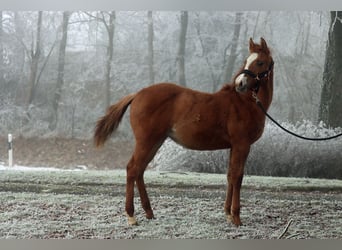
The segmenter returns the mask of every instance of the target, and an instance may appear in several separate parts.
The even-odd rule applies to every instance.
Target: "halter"
[[[240,74],[246,74],[250,76],[251,77],[257,81],[256,86],[251,90],[257,93],[259,91],[260,85],[262,79],[268,77],[270,72],[272,71],[274,65],[274,61],[272,60],[267,71],[266,71],[256,74],[251,71],[247,69],[243,69]]]

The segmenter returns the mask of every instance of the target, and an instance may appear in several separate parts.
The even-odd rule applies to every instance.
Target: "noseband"
[[[267,71],[266,71],[256,74],[251,71],[247,69],[243,69],[240,74],[244,74],[248,75],[252,78],[256,80],[256,86],[251,90],[257,93],[259,89],[261,81],[263,78],[267,78],[269,75],[269,74],[273,68],[274,64],[274,61],[272,60]]]

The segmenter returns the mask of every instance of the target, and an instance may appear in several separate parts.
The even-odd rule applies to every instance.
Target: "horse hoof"
[[[243,225],[241,222],[241,221],[237,222],[233,222],[233,224],[237,227],[239,227]]]
[[[128,224],[132,226],[133,225],[138,225],[137,220],[136,221],[135,217],[128,217]]]
[[[154,215],[151,211],[151,213],[146,213],[146,218],[150,220],[151,219],[155,219]]]
[[[243,225],[242,224],[240,218],[235,217],[231,215],[227,215],[227,221],[228,223],[232,223],[236,226],[238,227]]]
[[[138,223],[134,216],[132,216],[132,217],[127,215],[128,223],[128,224],[132,226],[133,225],[138,225]]]

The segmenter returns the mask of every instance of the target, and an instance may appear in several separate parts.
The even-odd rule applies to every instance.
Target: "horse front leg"
[[[230,160],[227,178],[228,182],[227,190],[227,194],[225,204],[225,211],[227,216],[227,220],[238,226],[242,225],[240,218],[240,190],[243,178],[244,168],[245,163],[250,149],[250,145],[242,147],[243,146],[236,147],[232,147],[230,155]]]

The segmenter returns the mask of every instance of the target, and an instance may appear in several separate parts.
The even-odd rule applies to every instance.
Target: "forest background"
[[[213,92],[230,80],[241,66],[248,53],[248,41],[250,36],[257,41],[263,36],[272,49],[275,65],[275,92],[270,111],[277,119],[298,132],[316,136],[330,135],[340,131],[341,123],[329,124],[328,120],[322,122],[322,92],[329,35],[333,28],[341,23],[339,15],[332,27],[332,13],[325,11],[315,12],[305,11],[251,11],[237,12],[219,11],[215,12],[201,11],[96,11],[89,12],[79,11],[71,12],[45,11],[0,11],[0,132],[3,138],[10,132],[18,138],[62,138],[84,140],[91,140],[95,123],[109,105],[125,95],[157,82],[174,82],[200,91]],[[325,143],[303,142],[285,135],[271,124],[267,124],[264,137],[255,146],[250,155],[246,171],[251,174],[342,178],[340,149],[341,139]],[[151,164],[162,169],[184,169],[208,172],[225,172],[227,156],[226,151],[210,152],[195,152],[182,149],[168,141]],[[134,142],[127,116],[113,140]],[[329,100],[329,92],[324,98]]]

